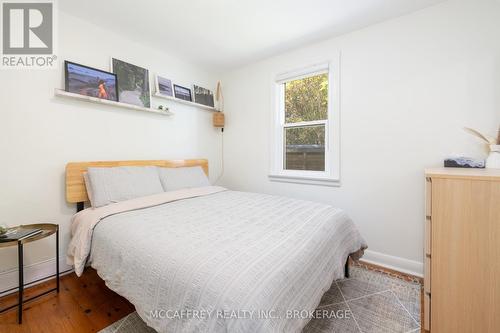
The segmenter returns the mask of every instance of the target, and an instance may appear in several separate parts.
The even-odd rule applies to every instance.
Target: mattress
[[[175,191],[96,209],[84,210],[75,216],[72,227],[74,235],[69,248],[69,261],[74,264],[78,275],[83,269],[82,264],[88,261],[103,279],[108,287],[129,300],[136,308],[138,314],[149,326],[160,332],[300,332],[311,318],[323,295],[329,288],[333,280],[343,277],[343,268],[348,255],[362,251],[367,246],[351,219],[341,210],[325,204],[263,194],[231,191],[218,187],[206,187],[195,189]]]

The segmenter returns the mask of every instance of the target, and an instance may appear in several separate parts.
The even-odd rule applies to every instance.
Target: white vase
[[[490,145],[490,153],[486,161],[486,168],[496,168],[500,169],[500,145]]]

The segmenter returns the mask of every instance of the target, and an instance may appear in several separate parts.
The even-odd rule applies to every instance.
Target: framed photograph
[[[192,100],[191,89],[173,84],[174,89],[174,93],[176,98],[191,102]]]
[[[194,86],[194,98],[196,103],[211,107],[214,107],[214,96],[213,92],[208,89],[195,85]]]
[[[113,58],[112,59],[112,71],[117,75],[118,99],[120,102],[148,108],[151,106],[151,95],[149,79],[149,72],[147,69]]]
[[[117,81],[117,77],[115,74],[75,63],[69,61],[65,61],[65,91],[75,93],[82,95],[115,101],[118,101]]]
[[[172,84],[171,80],[164,78],[160,76],[156,76],[156,92],[162,95],[167,96],[173,96]]]

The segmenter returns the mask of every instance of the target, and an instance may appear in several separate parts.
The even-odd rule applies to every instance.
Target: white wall
[[[63,65],[57,70],[0,70],[0,222],[12,225],[40,222],[58,223],[61,228],[61,257],[64,257],[69,238],[70,219],[76,207],[65,202],[64,179],[64,168],[68,161],[150,159],[209,158],[211,179],[217,178],[220,168],[220,131],[213,128],[211,124],[212,113],[179,104],[169,104],[175,116],[171,117],[62,99],[54,97],[54,88],[63,88]],[[59,48],[58,57],[61,62],[65,59],[109,71],[111,56],[148,68],[153,73],[159,73],[181,84],[189,85],[196,83],[213,89],[217,80],[217,75],[164,53],[139,44],[61,12],[59,18]],[[16,249],[0,249],[0,290],[17,283],[13,269],[17,266]],[[25,251],[25,261],[28,266],[54,259],[54,240],[49,239],[28,245]],[[168,104],[163,100],[153,100],[153,105]],[[36,265],[30,272],[36,271]]]
[[[461,130],[464,125],[495,133],[500,120],[500,3],[495,1],[452,1],[317,44],[294,51],[236,70],[224,76],[227,123],[225,134],[225,175],[222,182],[232,189],[271,193],[326,202],[345,209],[353,219],[368,242],[369,250],[367,258],[408,271],[421,273],[423,257],[424,185],[423,168],[441,165],[443,158],[451,153],[463,153],[470,156],[485,157],[485,148]],[[337,188],[272,182],[268,181],[271,108],[271,74],[325,61],[337,52],[341,50],[341,187]]]
[[[422,261],[423,167],[440,165],[443,156],[456,151],[484,157],[485,149],[459,129],[465,125],[494,132],[500,120],[500,42],[498,38],[500,11],[498,1],[478,0],[469,2],[450,2],[251,65],[225,75],[224,90],[226,101],[227,125],[225,133],[226,158],[224,184],[235,189],[273,193],[327,202],[343,208],[351,215],[368,242],[372,257],[418,272]],[[211,113],[182,105],[170,104],[176,116],[169,117],[60,99],[53,97],[53,88],[63,88],[62,65],[59,70],[37,71],[0,70],[0,222],[12,225],[39,222],[59,222],[61,229],[61,255],[63,259],[69,238],[70,219],[76,208],[64,200],[64,165],[70,161],[209,157],[211,178],[215,180],[220,170],[220,132],[211,126]],[[276,183],[268,181],[271,74],[326,60],[338,50],[342,50],[342,188]],[[59,23],[59,61],[66,59],[107,70],[112,56],[143,66],[185,85],[196,83],[213,88],[219,75],[142,45],[60,12]],[[53,264],[53,239],[29,244],[24,252],[30,276],[42,276]],[[17,284],[15,270],[17,263],[15,249],[0,249],[0,290]],[[154,105],[167,103],[162,100],[154,100]],[[384,257],[376,253],[397,257]]]

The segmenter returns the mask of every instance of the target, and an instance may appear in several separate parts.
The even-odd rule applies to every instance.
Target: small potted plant
[[[169,108],[168,107],[163,105],[159,105],[158,108],[158,110],[165,112],[169,112]]]
[[[489,145],[490,154],[486,160],[486,168],[496,168],[500,169],[500,126],[496,138],[485,135],[476,130],[469,128],[464,128],[467,132],[477,137],[487,144]]]
[[[8,227],[4,224],[0,224],[0,237],[4,235],[8,231]]]

